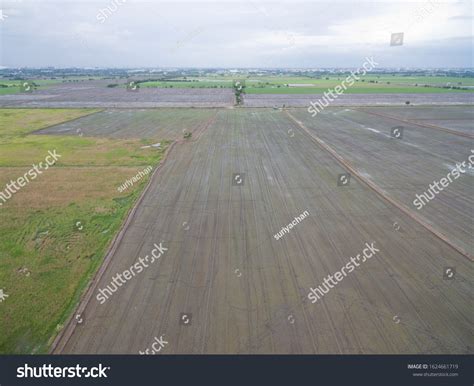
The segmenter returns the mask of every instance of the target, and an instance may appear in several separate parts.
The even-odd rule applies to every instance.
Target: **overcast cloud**
[[[0,1],[3,18],[0,22],[0,65],[10,67],[26,66],[89,67],[359,67],[366,55],[373,55],[382,67],[473,67],[472,1],[424,1],[419,2],[395,1],[364,2],[360,1],[264,2],[256,1],[234,2],[175,2],[123,0],[63,1],[23,1]],[[404,46],[390,47],[391,32],[405,32]]]

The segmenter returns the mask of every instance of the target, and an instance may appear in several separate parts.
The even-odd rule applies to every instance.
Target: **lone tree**
[[[236,99],[236,103],[237,105],[241,105],[243,102],[243,96],[245,87],[245,80],[233,80],[233,87]]]

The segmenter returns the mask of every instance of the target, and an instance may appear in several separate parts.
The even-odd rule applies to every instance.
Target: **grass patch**
[[[431,88],[419,87],[357,87],[355,86],[349,87],[344,92],[344,94],[394,94],[398,93],[417,94],[444,93],[450,93],[457,92],[466,93],[473,92],[474,90],[466,90],[450,89],[430,87]],[[334,89],[335,85],[326,88],[318,87],[277,87],[255,88],[249,87],[244,91],[248,94],[322,94],[330,89]]]
[[[46,125],[60,123],[57,110],[21,109],[22,114],[16,116],[21,124],[9,115],[12,128],[8,134],[0,137],[0,191],[4,190],[7,183],[18,178],[31,168],[31,164],[41,162],[50,150],[55,149],[63,156],[57,164],[47,170],[16,193],[0,207],[0,287],[9,297],[0,305],[0,353],[45,353],[57,333],[77,303],[82,292],[102,262],[107,246],[120,227],[126,215],[139,196],[149,177],[145,177],[123,193],[119,193],[118,188],[124,181],[150,165],[156,167],[164,152],[167,143],[163,142],[162,149],[140,149],[144,142],[139,140],[120,140],[91,138],[25,135],[41,127],[41,122]],[[8,111],[0,111],[0,116]]]
[[[12,136],[16,136],[29,133],[38,129],[74,119],[100,111],[96,109],[18,109],[0,109],[0,137]]]
[[[474,87],[474,78],[462,77],[432,76],[407,76],[387,74],[378,74],[368,73],[344,92],[350,94],[400,93],[414,93],[418,94],[427,93],[468,92],[474,92],[474,89],[459,89],[459,87]],[[310,76],[290,76],[286,75],[264,76],[254,74],[246,76],[246,93],[253,94],[317,94],[322,93],[339,85],[349,74]],[[168,81],[152,81],[141,83],[140,87],[179,88],[231,88],[233,76],[223,76],[183,77]],[[302,85],[297,88],[293,85]],[[443,88],[445,87],[457,87],[455,88]]]
[[[146,165],[155,164],[161,151],[154,148],[141,149],[143,142],[137,139],[113,139],[89,137],[29,135],[25,137],[0,138],[0,167],[27,166],[43,161],[49,150],[56,150],[61,156],[56,165],[57,167],[72,166],[123,166]],[[163,148],[170,142],[160,141]]]

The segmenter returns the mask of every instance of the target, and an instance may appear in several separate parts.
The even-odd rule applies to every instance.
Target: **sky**
[[[0,5],[0,66],[9,67],[201,67],[246,68],[268,67],[297,68],[358,67],[371,55],[381,68],[416,67],[420,68],[473,67],[473,6],[471,1],[400,1],[318,0],[302,2],[288,1],[279,2],[263,1],[220,1],[208,2],[133,0],[1,0]],[[391,33],[404,33],[402,45],[390,46]]]

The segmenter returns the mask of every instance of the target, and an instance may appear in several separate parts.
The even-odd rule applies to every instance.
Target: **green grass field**
[[[44,89],[57,84],[66,83],[72,81],[86,81],[89,79],[101,79],[97,77],[86,77],[88,78],[80,77],[69,77],[65,79],[61,78],[51,79],[34,79],[30,81],[35,83],[37,87],[36,90]],[[20,91],[20,84],[24,81],[20,80],[0,79],[0,95],[14,94],[22,92]]]
[[[78,110],[72,109],[47,109],[37,110],[34,114],[30,111],[25,109],[1,109],[0,118],[1,116],[0,127],[0,138],[15,136],[16,137],[27,134],[38,129],[50,126],[66,121],[74,119],[100,111],[96,109],[82,109]]]
[[[473,92],[474,90],[455,90],[439,88],[409,87],[358,87],[354,85],[353,87],[348,87],[344,94],[381,94],[388,93],[386,94],[395,93],[393,94],[402,93],[413,94],[436,93],[469,92]],[[270,88],[257,88],[247,87],[245,92],[249,94],[320,94],[332,89],[334,90],[335,85],[326,88],[320,87],[292,87]]]
[[[459,89],[445,88],[442,86],[452,86],[459,87],[474,86],[474,78],[463,78],[432,76],[407,77],[403,76],[379,75],[368,74],[347,89],[344,93],[353,94],[396,93],[435,93],[458,92],[474,92],[474,89]],[[246,84],[245,92],[251,94],[313,94],[322,93],[340,84],[347,75],[324,76],[319,78],[296,76],[267,76],[263,77],[251,76],[245,78]],[[178,81],[153,81],[140,83],[140,87],[177,88],[231,88],[233,80],[231,76],[221,76],[223,77],[182,78]]]
[[[339,85],[347,75],[324,75],[318,78],[306,76],[261,76],[253,75],[245,76],[215,75],[217,76],[183,77],[167,81],[147,81],[139,83],[141,88],[210,88],[214,89],[227,88],[232,88],[234,78],[245,79],[247,85],[245,92],[249,94],[315,94],[322,93]],[[461,89],[445,88],[445,86],[453,87],[474,87],[474,78],[431,76],[411,76],[367,74],[344,92],[350,94],[399,93],[435,93],[458,92],[474,92],[474,88],[470,89]],[[38,85],[38,89],[43,89],[62,82],[76,80],[86,82],[88,78],[72,78],[44,79],[33,81]],[[19,86],[21,81],[0,80],[0,85],[5,85],[9,87],[0,87],[0,95],[16,93],[20,92]],[[110,84],[118,84],[116,80],[111,79]],[[121,87],[127,87],[122,81]],[[293,85],[305,85],[297,87]]]
[[[140,149],[145,142],[140,140],[121,140],[79,137],[65,137],[27,134],[40,128],[92,113],[94,110],[36,109],[0,109],[0,192],[4,190],[7,183],[25,174],[33,165],[43,161],[49,150],[55,150],[62,156],[57,163],[22,188],[0,207],[0,288],[9,296],[0,306],[0,353],[44,353],[78,301],[81,293],[101,263],[108,245],[120,227],[126,215],[137,199],[149,176],[122,193],[116,189],[127,179],[135,175],[149,165],[154,167],[159,163],[167,144],[161,149]]]
[[[0,79],[0,95],[13,94],[20,92],[20,84],[24,81],[16,80],[12,80]],[[47,87],[61,82],[63,80],[43,79],[38,80],[32,80],[37,86],[37,90],[43,89]]]
[[[453,89],[441,87],[448,84],[456,87],[467,86],[474,86],[474,78],[421,77],[381,76],[368,74],[362,77],[351,86],[350,85],[344,93],[351,94],[397,93],[434,93],[457,92],[474,92],[474,89],[468,90]],[[246,93],[253,94],[312,94],[323,93],[329,89],[333,89],[345,79],[345,76],[325,76],[320,79],[300,77],[290,78],[286,77],[282,78],[265,78],[260,80],[250,79],[246,81],[247,86]],[[425,88],[425,84],[431,86]]]

